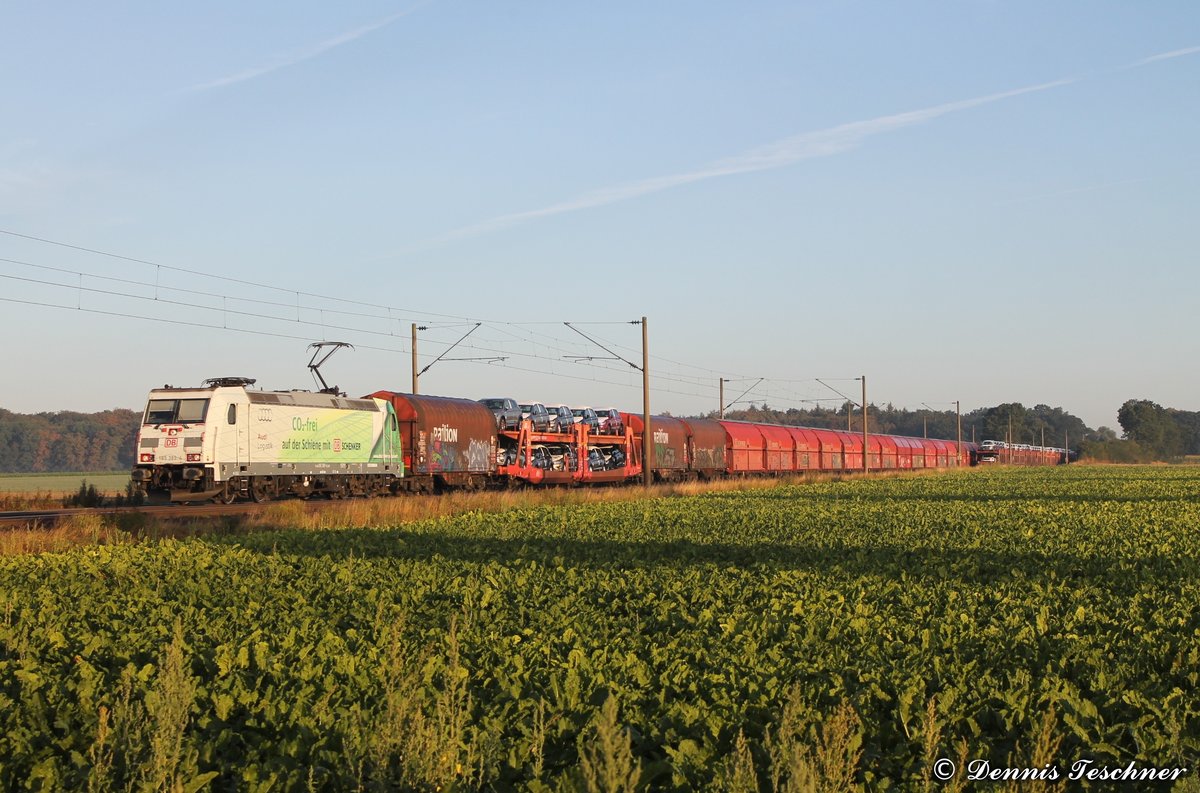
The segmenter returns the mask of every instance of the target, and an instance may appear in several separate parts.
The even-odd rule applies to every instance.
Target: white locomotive
[[[253,390],[254,379],[231,377],[206,380],[201,388],[165,388],[151,390],[138,437],[132,483],[152,501],[202,501],[212,499],[226,503],[242,498],[264,501],[288,494],[304,497],[320,493],[331,497],[394,493],[405,471],[395,410],[385,398],[350,399],[335,393]]]

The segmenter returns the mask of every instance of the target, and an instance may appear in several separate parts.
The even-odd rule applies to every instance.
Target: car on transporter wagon
[[[518,403],[522,415],[522,419],[530,420],[532,432],[549,432],[551,428],[551,418],[549,412],[543,403],[534,401]]]
[[[599,419],[599,427],[598,431],[602,434],[617,435],[623,434],[625,429],[623,420],[619,411],[613,408],[594,409]]]
[[[591,407],[582,406],[570,408],[572,414],[574,423],[587,425],[590,433],[595,434],[599,432],[600,426],[600,420],[595,411]]]
[[[496,418],[497,428],[501,431],[514,430],[519,428],[522,417],[522,411],[516,400],[511,398],[485,398],[478,401],[488,407]]]
[[[557,406],[548,406],[552,424],[551,427],[551,432],[562,433],[569,433],[576,421],[570,408],[565,405],[559,405]]]

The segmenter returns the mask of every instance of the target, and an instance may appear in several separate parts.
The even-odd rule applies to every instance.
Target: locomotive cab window
[[[143,423],[149,425],[183,423],[203,423],[209,403],[209,399],[151,399],[148,404]]]
[[[227,422],[230,426],[236,424],[237,416],[237,404],[230,404],[228,408],[227,415]]]
[[[179,401],[179,405],[177,419],[180,422],[194,423],[203,421],[205,416],[208,405],[208,399],[185,399]]]

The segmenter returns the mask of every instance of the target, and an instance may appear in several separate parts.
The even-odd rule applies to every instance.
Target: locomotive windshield
[[[148,404],[143,423],[148,425],[186,423],[203,423],[209,403],[209,399],[151,399]]]

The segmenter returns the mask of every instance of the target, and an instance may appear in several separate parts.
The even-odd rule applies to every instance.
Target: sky
[[[411,325],[417,322],[421,393],[478,398],[493,396],[641,410],[642,317],[646,317],[652,411],[682,415],[715,411],[722,377],[726,401],[801,408],[859,399],[864,375],[869,403],[965,411],[1006,402],[1059,406],[1093,426],[1111,426],[1127,398],[1200,411],[1200,336],[1194,329],[1200,282],[1200,3],[1180,2],[678,2],[363,2],[10,4],[0,7],[0,322],[5,341],[0,407],[19,412],[140,408],[150,388],[237,374],[270,389],[312,388],[310,342],[348,341],[321,369],[327,381],[354,395],[411,388]]]

